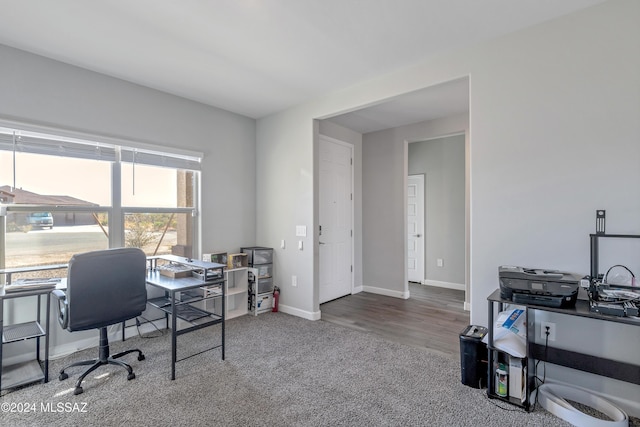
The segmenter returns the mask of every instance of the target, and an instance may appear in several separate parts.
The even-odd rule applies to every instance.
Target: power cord
[[[500,409],[504,411],[511,412],[519,412],[525,413],[527,412],[523,409],[519,409],[512,406],[508,407],[504,407],[497,403],[499,402],[492,399],[485,393],[485,399],[487,399],[491,404]]]
[[[544,359],[545,363],[544,368],[544,372],[542,380],[538,377],[538,366],[541,360],[537,360],[535,365],[534,374],[534,381],[539,381],[540,383],[536,385],[536,395],[532,409],[535,410],[535,408],[538,403],[538,395],[537,390],[541,385],[545,383],[546,379],[546,361],[548,358],[548,345],[550,333],[550,327],[546,325],[545,338],[545,344]]]
[[[138,316],[137,318],[136,316],[136,327],[138,334],[139,337],[145,339],[158,338],[164,335],[163,331],[162,331],[151,321],[142,316]],[[143,335],[140,330],[141,323],[140,320],[141,319],[146,323],[150,323],[155,329],[159,334],[153,335]]]

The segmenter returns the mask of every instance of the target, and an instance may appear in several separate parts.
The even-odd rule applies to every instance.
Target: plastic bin
[[[256,266],[256,264],[271,264],[273,261],[273,248],[262,247],[258,246],[252,247],[245,247],[241,248],[241,252],[247,253],[248,257],[248,264],[251,265]]]
[[[485,388],[487,384],[488,364],[487,345],[481,341],[488,332],[487,327],[472,325],[468,325],[460,334],[460,352],[461,374],[461,382],[465,385],[475,388]]]

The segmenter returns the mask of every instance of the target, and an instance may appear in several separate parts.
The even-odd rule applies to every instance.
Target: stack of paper
[[[53,279],[20,279],[4,286],[5,293],[39,290],[54,289],[59,282],[60,284],[60,278],[55,278]]]

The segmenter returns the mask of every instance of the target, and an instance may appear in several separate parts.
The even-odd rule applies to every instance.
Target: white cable
[[[537,388],[538,397],[538,401],[546,410],[555,415],[576,426],[583,427],[628,427],[629,423],[627,414],[612,403],[596,395],[585,390],[558,384],[544,384]],[[590,407],[608,416],[612,421],[605,420],[593,417],[582,412],[571,405],[566,399],[580,403]]]

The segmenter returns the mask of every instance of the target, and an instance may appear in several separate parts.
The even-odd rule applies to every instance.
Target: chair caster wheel
[[[135,373],[129,373],[127,379],[130,380],[135,379]]]
[[[138,361],[142,361],[145,360],[145,356],[142,354],[141,353],[138,357]]]
[[[74,395],[78,395],[83,393],[83,388],[79,386],[75,387],[74,391]]]
[[[61,372],[59,376],[59,380],[62,381],[68,378],[68,374],[64,372]]]

